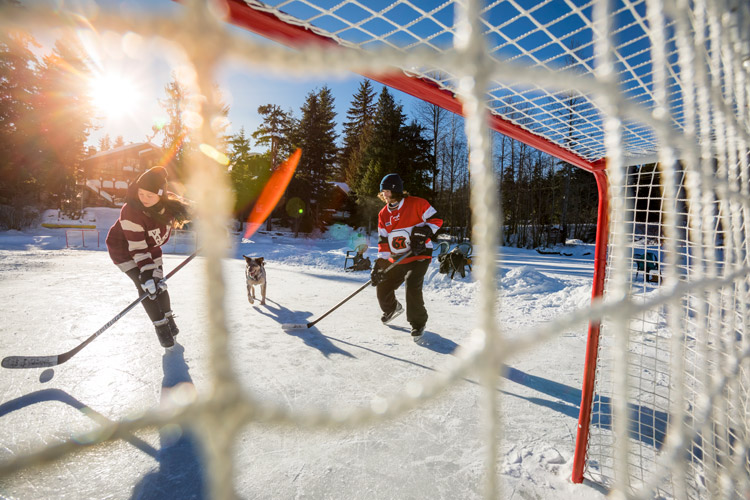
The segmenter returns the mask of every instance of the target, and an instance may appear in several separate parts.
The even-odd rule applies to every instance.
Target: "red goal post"
[[[74,12],[75,26],[83,19],[100,33],[117,32],[169,40],[185,50],[175,61],[195,68],[191,89],[206,99],[195,109],[204,114],[196,145],[216,141],[209,114],[220,109],[212,88],[216,62],[228,56],[290,72],[352,70],[466,117],[475,247],[480,252],[474,275],[480,281],[476,329],[443,370],[371,405],[300,412],[244,392],[228,360],[221,258],[226,255],[215,201],[225,196],[220,169],[199,154],[194,160],[198,214],[206,214],[201,246],[205,255],[208,341],[217,389],[175,413],[151,413],[126,422],[107,424],[104,431],[26,454],[22,452],[0,462],[1,476],[150,426],[188,423],[207,432],[199,435],[207,461],[207,487],[212,498],[235,498],[233,449],[242,427],[251,422],[292,424],[306,430],[372,426],[407,413],[472,374],[480,380],[484,497],[498,497],[501,397],[496,384],[510,357],[589,323],[572,480],[603,483],[618,498],[742,498],[750,488],[750,110],[750,30],[750,4],[743,0],[564,0],[528,2],[513,0],[384,0],[227,0],[223,2],[186,1],[186,15],[172,18],[99,6],[91,19]],[[593,174],[598,184],[599,206],[592,304],[540,325],[524,325],[522,335],[505,336],[498,317],[496,250],[498,237],[497,190],[492,167],[488,127]],[[9,26],[59,25],[65,16],[32,4],[20,11],[4,4],[0,20]],[[222,21],[227,20],[290,46],[304,48],[308,57],[236,36]],[[468,496],[477,495],[474,483],[466,486]]]

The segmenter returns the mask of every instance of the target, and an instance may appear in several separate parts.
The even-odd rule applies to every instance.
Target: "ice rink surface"
[[[412,343],[405,313],[390,326],[382,326],[374,289],[369,287],[310,329],[285,331],[281,324],[313,321],[368,280],[368,273],[343,272],[344,255],[351,242],[331,235],[318,241],[268,234],[234,248],[223,264],[232,367],[245,390],[260,399],[296,410],[370,407],[373,400],[402,392],[408,383],[440,372],[461,345],[469,341],[477,315],[478,286],[470,277],[451,281],[432,264],[423,291],[430,316],[423,345]],[[245,426],[234,447],[235,489],[240,498],[255,499],[391,499],[481,499],[484,462],[481,389],[475,377],[466,377],[434,399],[396,419],[357,429],[326,431],[253,423]],[[140,305],[70,360],[52,369],[0,370],[0,460],[80,437],[107,421],[124,421],[170,403],[177,390],[207,394],[213,387],[207,345],[204,261],[198,257],[168,282],[180,332],[175,349],[164,351]],[[56,355],[75,347],[136,298],[132,283],[113,265],[104,249],[65,249],[57,236],[9,232],[0,234],[0,298],[3,304],[0,332],[0,355]],[[498,469],[503,498],[600,499],[605,495],[591,484],[574,485],[570,481],[585,345],[585,328],[568,332],[513,359],[498,386],[502,435]],[[200,441],[188,425],[138,431],[125,439],[89,447],[46,466],[37,466],[0,478],[0,497],[19,499],[207,499],[204,461]],[[507,335],[522,335],[527,328],[589,304],[593,266],[592,247],[581,246],[573,256],[543,255],[527,250],[503,249],[504,266],[498,273],[498,286],[505,291],[497,310]],[[247,303],[243,254],[264,255],[268,277],[268,304]],[[164,256],[167,273],[187,255],[169,254]]]

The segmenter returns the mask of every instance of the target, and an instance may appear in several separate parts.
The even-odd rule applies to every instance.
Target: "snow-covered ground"
[[[369,287],[310,329],[284,331],[281,324],[313,321],[368,280],[367,272],[344,272],[344,253],[365,237],[339,226],[319,239],[295,238],[283,231],[255,234],[250,242],[238,240],[225,264],[226,303],[232,350],[231,365],[252,395],[294,409],[368,407],[373,399],[399,394],[409,382],[443,370],[457,348],[468,341],[477,315],[478,286],[470,277],[452,280],[437,272],[436,260],[428,271],[424,293],[430,318],[422,347],[411,341],[404,314],[389,327],[382,325],[373,287]],[[481,497],[484,457],[480,386],[471,376],[405,416],[362,429],[328,432],[251,424],[245,428],[235,447],[235,489],[242,498],[417,499],[469,499]],[[50,370],[0,370],[0,461],[96,428],[99,422],[126,420],[163,404],[170,396],[170,388],[187,381],[200,395],[209,389],[203,261],[199,257],[169,280],[169,287],[181,334],[173,351],[162,350],[142,308],[128,314],[68,362]],[[103,244],[107,229],[118,214],[114,209],[90,210],[84,219],[99,228],[99,248],[94,234],[63,228],[0,232],[0,298],[3,304],[0,331],[0,356],[57,354],[69,350],[97,330],[136,297],[132,284],[110,261]],[[554,340],[513,358],[498,388],[503,436],[498,464],[503,498],[568,499],[601,499],[606,495],[594,484],[573,485],[570,480],[585,346],[585,329],[561,332]],[[0,478],[0,498],[39,499],[139,498],[168,499],[205,498],[204,465],[198,443],[188,430],[165,429],[139,432],[125,440],[99,445],[42,468],[35,467]],[[575,245],[564,250],[572,255],[542,255],[534,251],[503,248],[497,286],[504,292],[499,311],[504,331],[521,336],[527,328],[589,304],[593,271],[593,246]],[[250,305],[246,297],[243,254],[265,256],[268,279],[268,305]],[[192,251],[192,235],[182,234],[166,245],[165,268],[170,271]],[[374,237],[367,255],[374,255]]]

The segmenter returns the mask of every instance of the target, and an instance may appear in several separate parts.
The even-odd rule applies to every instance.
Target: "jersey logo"
[[[161,231],[158,227],[157,229],[153,229],[148,231],[149,236],[153,238],[157,246],[163,245],[167,240],[169,236],[169,229],[162,237]]]
[[[391,246],[396,250],[405,250],[407,247],[407,240],[406,238],[402,236],[398,236],[398,237],[393,238],[391,242]]]
[[[388,241],[390,248],[393,253],[401,253],[409,248],[409,232],[404,229],[396,229],[388,234]]]

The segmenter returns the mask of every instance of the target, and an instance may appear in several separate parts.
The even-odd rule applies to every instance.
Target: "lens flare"
[[[286,189],[296,169],[302,153],[302,149],[297,149],[291,156],[274,171],[255,204],[250,213],[247,222],[247,228],[243,237],[246,239],[250,238],[261,226],[278,202]]]

